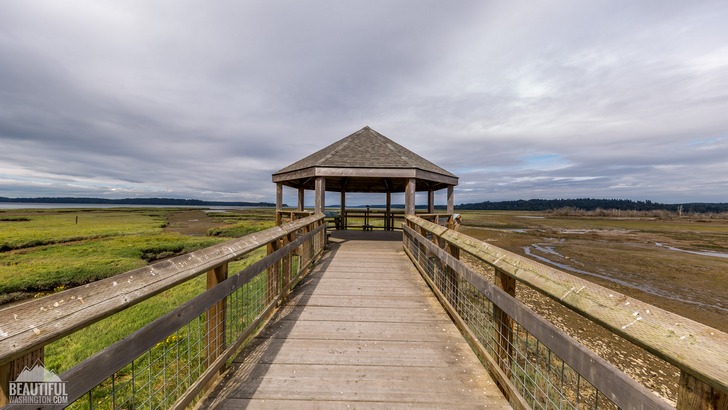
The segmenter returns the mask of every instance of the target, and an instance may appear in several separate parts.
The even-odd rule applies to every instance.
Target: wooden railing
[[[305,210],[276,210],[276,225],[280,225],[284,223],[293,222],[293,221],[308,217],[315,214],[315,211]]]
[[[324,214],[316,214],[302,219],[105,279],[34,300],[0,311],[0,399],[0,405],[8,404],[8,385],[25,366],[31,367],[37,359],[43,359],[44,346],[111,315],[203,274],[207,275],[207,291],[60,375],[61,380],[65,382],[68,401],[74,408],[184,408],[216,377],[229,359],[270,315],[298,280],[307,273],[324,250],[325,239]],[[258,249],[266,249],[268,255],[237,273],[228,276],[228,265]]]
[[[353,209],[348,209],[343,213],[336,211],[331,211],[331,216],[327,219],[331,229],[374,230],[393,230],[398,228],[404,220],[404,211],[387,211],[375,209]]]
[[[408,216],[404,230],[405,250],[478,353],[514,406],[521,408],[673,408],[670,404],[633,380],[514,298],[518,282],[530,287],[678,368],[681,374],[676,405],[678,409],[728,409],[728,334],[515,254],[415,216]],[[459,259],[467,254],[474,262],[495,271],[493,284]]]

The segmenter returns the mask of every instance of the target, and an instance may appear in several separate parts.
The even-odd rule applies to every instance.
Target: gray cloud
[[[456,202],[540,198],[603,197],[667,201],[728,201],[728,62],[728,5],[721,1],[595,2],[560,1],[547,3],[501,1],[448,3],[432,1],[378,1],[356,4],[328,1],[297,2],[235,1],[69,1],[0,2],[0,191],[1,196],[162,196],[230,200],[273,200],[271,173],[367,125],[460,176]]]

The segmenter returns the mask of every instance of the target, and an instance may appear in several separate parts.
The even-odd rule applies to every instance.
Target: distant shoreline
[[[728,212],[728,203],[698,203],[666,204],[649,201],[638,201],[618,199],[602,199],[584,198],[582,199],[558,199],[552,200],[538,199],[507,201],[488,201],[455,205],[455,211],[470,210],[501,210],[524,211],[549,211],[566,208],[580,209],[587,211],[614,209],[615,210],[644,211],[662,210],[681,213],[717,213]],[[47,208],[60,207],[64,208],[85,207],[107,208],[124,206],[131,207],[214,207],[244,208],[275,207],[275,203],[265,202],[223,201],[207,201],[195,199],[155,198],[128,198],[118,199],[61,197],[16,198],[0,197],[0,209],[18,209],[20,204],[25,204],[35,208]],[[403,204],[392,205],[393,210],[404,208]],[[370,205],[376,209],[384,209],[385,205]],[[445,209],[444,205],[435,205],[436,210]],[[417,209],[423,209],[425,204],[417,204]],[[288,204],[283,204],[283,208],[288,208]],[[329,207],[338,207],[337,204]]]
[[[144,204],[119,204],[67,203],[32,203],[10,202],[0,202],[0,212],[13,210],[32,209],[105,209],[154,208],[165,208],[172,209],[176,208],[203,209],[217,209],[222,210],[263,208],[259,206],[240,206],[210,205],[166,205]]]
[[[129,198],[117,199],[95,198],[59,197],[17,198],[0,197],[0,208],[4,204],[31,204],[36,205],[40,204],[67,207],[70,205],[81,207],[84,205],[91,205],[96,206],[100,205],[117,206],[171,206],[194,207],[218,206],[229,207],[275,207],[275,203],[263,202],[223,201],[206,201],[194,199],[158,198]]]

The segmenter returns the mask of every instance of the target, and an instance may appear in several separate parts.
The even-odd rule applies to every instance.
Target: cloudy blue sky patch
[[[352,2],[330,1],[202,1],[10,0],[0,4],[0,196],[182,197],[215,200],[273,201],[271,173],[367,125],[461,177],[456,203],[538,198],[608,197],[667,202],[706,201],[728,202],[728,9],[726,1],[472,1],[448,2],[425,0]]]

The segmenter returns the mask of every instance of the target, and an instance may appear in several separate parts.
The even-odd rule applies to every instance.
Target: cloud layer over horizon
[[[664,202],[728,202],[728,19],[728,3],[721,1],[558,1],[545,3],[513,1],[380,1],[363,2],[317,1],[123,1],[72,0],[64,1],[0,1],[0,196],[163,197],[237,201],[273,201],[275,193],[270,174],[367,125],[460,177],[455,203],[538,198],[618,198]]]

